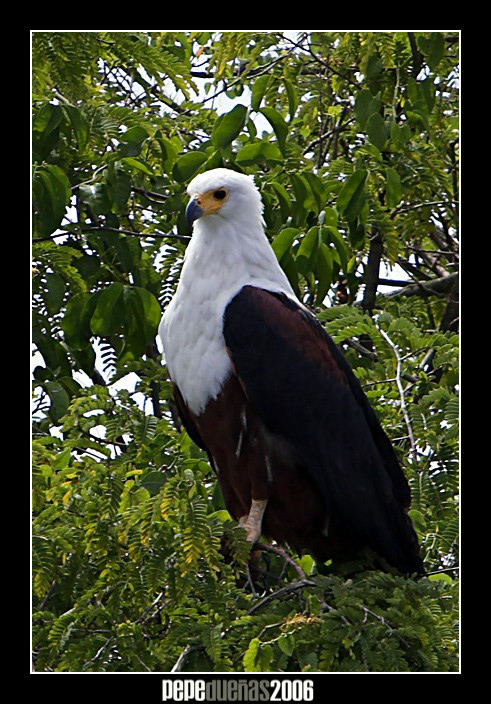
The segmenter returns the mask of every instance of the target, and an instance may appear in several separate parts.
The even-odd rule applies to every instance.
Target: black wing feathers
[[[173,393],[174,397],[181,421],[186,431],[193,441],[203,450],[207,451],[205,444],[190,414],[186,404],[176,384],[173,384]]]
[[[251,405],[269,430],[285,437],[294,445],[308,472],[323,494],[327,509],[362,541],[404,572],[422,571],[416,537],[410,521],[403,509],[409,505],[409,488],[392,447],[354,374],[340,351],[315,318],[282,294],[276,294],[251,286],[244,286],[228,305],[224,315],[224,335],[226,344]]]

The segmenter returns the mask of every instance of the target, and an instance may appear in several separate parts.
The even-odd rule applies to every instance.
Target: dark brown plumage
[[[252,499],[267,502],[262,521],[262,533],[322,559],[352,555],[357,549],[368,547],[403,572],[423,572],[416,536],[406,512],[410,502],[409,489],[392,447],[344,357],[314,317],[285,296],[246,285],[227,307],[224,316],[224,335],[233,370],[216,399],[210,400],[202,414],[192,414],[175,386],[176,401],[186,428],[197,444],[205,449],[217,474],[227,508],[237,521],[249,513]]]

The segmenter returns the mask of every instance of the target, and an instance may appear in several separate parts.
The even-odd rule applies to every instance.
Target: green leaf
[[[272,126],[281,151],[284,155],[287,135],[288,135],[288,126],[281,114],[273,108],[262,108],[260,111]]]
[[[57,377],[64,376],[69,376],[71,373],[71,368],[65,348],[55,339],[41,333],[39,326],[34,321],[32,334],[33,342],[36,346],[41,354],[47,367],[52,371],[53,375]]]
[[[428,117],[425,110],[418,108],[406,109],[406,115],[410,124],[414,126],[415,124],[418,128],[422,125],[425,130],[429,131],[429,124]]]
[[[338,254],[342,269],[346,274],[348,267],[348,260],[349,254],[348,249],[344,240],[337,228],[331,225],[325,225],[322,227],[323,241],[330,241],[333,243]],[[324,237],[324,232],[327,232],[327,237]]]
[[[57,470],[63,470],[68,467],[71,455],[71,451],[70,448],[66,448],[61,452],[57,455],[52,464],[53,468]]]
[[[120,141],[126,143],[140,143],[147,139],[149,135],[147,130],[141,126],[137,125],[130,128],[120,135],[119,138]]]
[[[80,186],[79,191],[79,196],[81,201],[89,206],[94,216],[106,215],[111,212],[111,204],[107,187],[105,183],[97,183],[95,184],[88,184]]]
[[[260,645],[260,640],[257,638],[253,638],[250,642],[248,647],[243,657],[244,672],[253,672],[257,671],[256,658],[257,657]]]
[[[230,514],[227,510],[223,509],[220,509],[208,515],[209,520],[210,519],[214,518],[221,522],[225,522],[233,520]]]
[[[360,169],[353,172],[346,182],[338,195],[337,202],[337,208],[339,212],[345,216],[348,221],[353,221],[360,211],[363,205],[365,197],[364,188],[368,175],[368,171],[364,169]]]
[[[115,248],[124,271],[133,273],[134,277],[138,275],[142,254],[142,249],[140,243],[137,238],[121,236],[115,244]]]
[[[305,554],[299,559],[299,564],[306,574],[307,576],[311,575],[315,566],[315,562],[311,555]]]
[[[281,262],[286,253],[289,251],[293,242],[298,236],[301,231],[296,228],[286,228],[279,233],[274,239],[272,243],[272,247],[279,262]]]
[[[156,297],[149,291],[141,287],[133,286],[131,289],[137,298],[140,309],[143,322],[143,341],[148,345],[154,340],[162,315],[161,307]]]
[[[143,143],[149,136],[146,129],[136,124],[136,126],[117,136],[120,142],[119,151],[122,157],[130,157],[139,156],[143,147]]]
[[[224,147],[231,143],[240,133],[245,124],[247,113],[247,107],[240,104],[234,107],[231,111],[219,117],[212,131],[211,138],[212,143],[218,147]]]
[[[454,581],[450,575],[445,573],[440,573],[438,574],[428,575],[428,580],[432,582],[442,582],[448,584],[453,584]]]
[[[315,263],[320,242],[319,231],[319,226],[313,226],[303,237],[296,256],[296,262],[300,272],[305,275],[310,272]]]
[[[270,644],[264,644],[257,638],[253,638],[250,642],[248,648],[243,657],[244,672],[268,672],[273,656],[273,650]]]
[[[165,482],[165,475],[160,471],[154,470],[145,475],[139,482],[140,486],[147,490],[149,492],[150,496],[154,496],[158,493]]]
[[[68,205],[71,194],[71,190],[69,181],[62,169],[57,166],[51,165],[46,165],[36,171],[34,187],[34,204],[38,212],[39,222],[38,232],[42,235],[48,235],[55,231],[59,226],[64,218],[66,207]]]
[[[286,633],[279,638],[277,642],[280,649],[283,653],[289,657],[292,655],[296,645],[295,638],[292,633]]]
[[[286,221],[291,211],[291,201],[289,196],[286,190],[282,184],[274,181],[270,185],[274,190],[278,199],[281,213],[282,220]]]
[[[415,509],[410,509],[408,512],[409,517],[410,517],[415,529],[418,533],[420,535],[424,534],[427,528],[426,521],[423,514],[419,510]]]
[[[42,106],[35,116],[32,124],[33,134],[38,140],[41,134],[45,137],[58,128],[63,116],[62,111],[59,105],[54,105],[49,103]]]
[[[287,95],[289,110],[290,123],[294,119],[295,115],[299,102],[298,93],[295,87],[291,81],[285,78],[284,77],[283,81]]]
[[[338,223],[338,214],[335,208],[331,207],[326,207],[324,210],[324,220],[322,224],[328,226],[332,226],[336,228]]]
[[[220,149],[216,149],[218,150],[213,151],[207,160],[204,165],[203,170],[206,171],[220,167],[224,166],[223,165],[222,153],[221,153]]]
[[[122,163],[127,165],[134,170],[141,171],[149,176],[153,176],[153,173],[146,163],[145,163],[140,160],[130,157],[124,157],[120,159],[121,163]]]
[[[410,139],[411,137],[411,131],[408,124],[406,124],[399,126],[395,123],[392,123],[390,130],[390,139],[396,150],[402,150]]]
[[[140,126],[134,126],[118,136],[120,142],[119,151],[122,156],[131,157],[139,156],[142,149],[143,143],[149,136],[148,130]]]
[[[281,267],[288,279],[288,280],[298,298],[301,296],[299,285],[299,272],[296,263],[295,259],[290,251],[287,251],[283,256],[280,263]]]
[[[185,182],[192,178],[196,173],[200,167],[207,159],[207,157],[205,153],[198,151],[191,151],[178,158],[174,164],[172,173],[175,179],[180,183]]]
[[[46,280],[47,286],[44,297],[48,311],[51,315],[55,314],[61,309],[66,288],[66,284],[60,275],[56,273],[48,273],[46,276]]]
[[[317,206],[317,210],[320,211],[323,206],[324,206],[326,198],[325,191],[325,182],[316,175],[308,171],[303,174],[308,183],[315,202]]]
[[[393,167],[386,167],[386,203],[388,208],[395,208],[400,202],[402,195],[401,181],[398,173]]]
[[[249,117],[246,122],[246,128],[248,132],[249,136],[249,140],[252,142],[256,139],[257,135],[257,129],[252,119]]]
[[[32,128],[32,141],[33,161],[41,162],[48,158],[49,154],[56,146],[59,139],[60,127],[63,117],[62,109],[57,105],[45,104],[37,113],[34,117]]]
[[[419,48],[424,55],[429,68],[433,71],[435,70],[445,54],[445,43],[443,34],[438,32],[431,32],[428,37],[423,36],[419,36],[417,42]]]
[[[268,85],[270,81],[270,75],[266,74],[257,78],[252,87],[251,92],[251,109],[254,111],[258,111],[260,107],[263,98],[266,92]]]
[[[79,149],[81,152],[85,147],[87,143],[89,132],[89,125],[87,119],[79,108],[69,105],[64,105],[62,108],[66,113],[74,131]]]
[[[121,357],[121,362],[140,357],[152,343],[156,335],[161,316],[160,306],[156,298],[148,290],[135,286],[125,286],[123,292],[125,319],[125,342]]]
[[[176,160],[178,152],[178,148],[174,144],[172,141],[162,136],[161,131],[158,131],[155,136],[161,148],[162,154],[162,162],[165,173],[170,174],[172,173],[172,168]]]
[[[363,89],[357,93],[355,100],[354,110],[357,122],[364,131],[368,120],[372,114],[379,113],[382,103],[379,97],[374,97],[369,89]]]
[[[118,282],[114,282],[100,293],[97,300],[96,306],[90,321],[90,326],[92,333],[103,337],[112,335],[119,331],[125,318],[125,309],[123,295],[124,287],[122,283]]]
[[[117,212],[122,214],[126,212],[128,200],[130,195],[131,183],[131,179],[129,175],[122,166],[121,162],[114,162],[108,167],[106,184],[108,196],[114,205]]]
[[[348,225],[349,225],[348,231],[350,243],[353,248],[358,250],[362,249],[365,243],[365,227],[358,219],[354,219],[349,221]],[[349,262],[348,267],[349,269]]]
[[[431,77],[427,77],[426,79],[418,83],[419,91],[423,98],[424,103],[426,107],[428,114],[432,112],[435,102],[435,98],[436,90],[434,82]]]
[[[54,381],[47,381],[43,383],[51,402],[49,414],[55,424],[62,416],[64,416],[68,408],[69,402],[69,396],[61,384]]]
[[[388,129],[380,113],[373,113],[368,119],[366,126],[366,131],[370,142],[380,150],[382,150],[388,137]]]
[[[89,377],[92,377],[95,369],[95,364],[96,358],[94,348],[88,343],[87,346],[82,349],[76,349],[70,347],[71,355],[79,368],[86,372]]]
[[[378,54],[374,53],[369,56],[366,66],[365,71],[367,79],[371,81],[376,80],[383,70],[383,64]]]
[[[296,174],[290,174],[290,179],[296,199],[296,206],[306,211],[314,206],[314,201],[309,183],[307,179],[303,174],[298,173]]]
[[[283,161],[282,155],[276,144],[261,141],[250,144],[246,144],[238,153],[236,157],[236,162],[242,166],[247,166],[264,162],[279,163]]]

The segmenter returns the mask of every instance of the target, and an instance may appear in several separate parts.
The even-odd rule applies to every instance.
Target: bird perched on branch
[[[322,559],[346,557],[365,547],[404,573],[423,573],[416,535],[407,512],[410,502],[409,488],[392,446],[344,356],[309,310],[298,300],[264,233],[261,196],[251,177],[221,167],[196,176],[187,187],[190,200],[185,213],[193,230],[176,293],[166,310],[159,330],[181,420],[192,439],[206,452],[218,479],[229,514],[244,527],[251,544],[264,535]]]

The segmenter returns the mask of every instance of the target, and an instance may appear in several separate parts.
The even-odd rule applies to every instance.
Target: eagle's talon
[[[267,499],[263,500],[257,500],[253,499],[249,513],[239,518],[239,524],[246,532],[246,538],[253,546],[261,536],[262,526],[262,520],[267,504]]]

